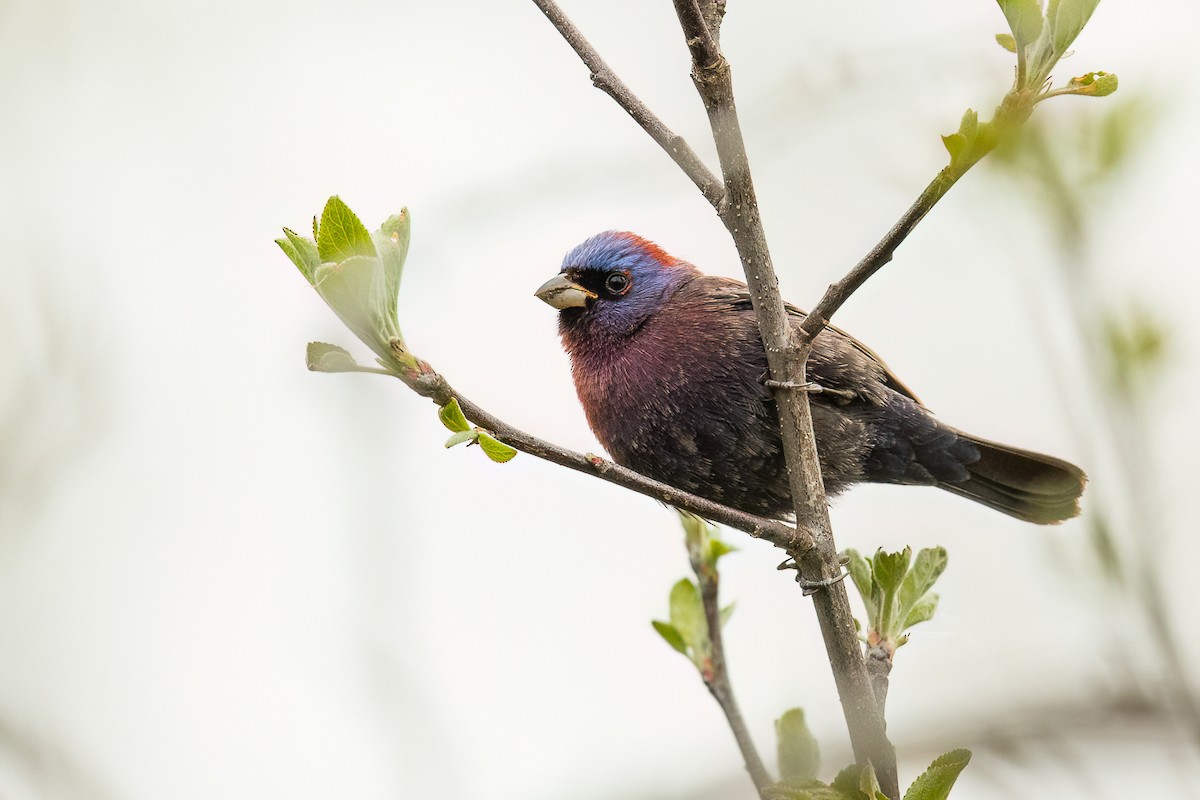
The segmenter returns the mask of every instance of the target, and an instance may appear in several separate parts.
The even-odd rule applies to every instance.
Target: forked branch
[[[783,386],[804,385],[807,358],[814,336],[803,342],[794,333],[781,296],[762,225],[750,167],[734,98],[731,70],[709,30],[698,0],[673,0],[693,61],[692,78],[706,109],[721,165],[726,191],[724,202],[715,205],[739,252],[773,380]],[[894,749],[886,735],[884,719],[869,680],[845,586],[835,581],[812,596],[857,761],[873,764],[884,792],[890,797],[900,797]],[[816,547],[795,557],[803,579],[825,584],[841,572],[830,522],[807,393],[780,388],[775,393],[797,524],[813,531]]]

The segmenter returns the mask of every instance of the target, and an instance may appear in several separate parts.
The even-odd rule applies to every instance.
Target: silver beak
[[[535,296],[556,309],[563,309],[575,307],[586,307],[588,300],[597,299],[597,294],[577,284],[560,274],[552,278],[544,284],[535,292]]]

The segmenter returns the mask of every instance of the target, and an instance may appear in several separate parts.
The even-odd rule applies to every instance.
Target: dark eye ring
[[[625,293],[628,289],[630,285],[630,277],[622,273],[616,272],[608,275],[605,281],[605,286],[608,291],[615,295],[619,295]]]

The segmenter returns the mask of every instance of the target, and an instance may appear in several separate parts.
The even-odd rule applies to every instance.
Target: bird
[[[575,387],[592,432],[617,463],[669,485],[743,512],[774,519],[793,519],[793,507],[776,404],[769,382],[767,360],[746,284],[733,279],[707,275],[643,237],[624,231],[604,231],[569,250],[559,272],[534,293],[558,312],[559,335],[570,360]],[[1064,460],[972,436],[939,421],[870,348],[831,324],[817,335],[808,362],[812,419],[823,483],[830,498],[859,483],[934,486],[1032,524],[1054,524],[1078,515],[1087,476],[1080,468]],[[788,318],[798,327],[806,313],[787,303]]]

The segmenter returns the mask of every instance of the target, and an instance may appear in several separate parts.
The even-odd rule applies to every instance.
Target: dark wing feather
[[[884,385],[901,395],[910,399],[924,408],[924,404],[916,395],[887,365],[880,356],[867,346],[840,328],[828,323],[825,327],[880,368],[883,375]],[[713,291],[712,299],[727,303],[734,309],[752,312],[752,303],[747,287],[742,282],[727,278],[708,278],[715,286],[719,286],[726,291]],[[785,310],[799,320],[807,316],[806,312],[791,303],[785,303]]]
[[[924,408],[924,404],[906,384],[901,381],[879,355],[870,348],[843,330],[826,322],[826,328],[842,336],[857,350],[881,368],[885,377],[885,386],[910,399],[920,406]],[[803,312],[799,312],[803,317]],[[789,311],[793,310],[789,307]]]

